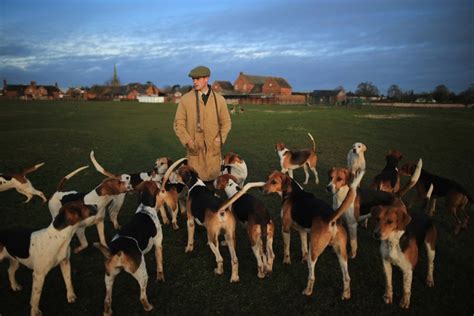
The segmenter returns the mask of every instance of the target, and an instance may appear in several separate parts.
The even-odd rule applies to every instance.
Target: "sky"
[[[398,85],[403,91],[429,92],[442,83],[455,93],[466,90],[474,80],[474,0],[287,0],[190,1],[168,0],[80,0],[0,0],[0,80],[6,79],[9,84],[27,84],[34,79],[39,84],[57,84],[62,88],[103,84],[112,77],[115,64],[121,84],[150,81],[159,87],[192,84],[187,75],[196,65],[207,65],[211,70],[210,82],[224,80],[233,83],[241,72],[253,75],[284,77],[296,91],[312,91],[316,89],[332,89],[341,86],[347,91],[355,91],[360,82],[372,82],[383,95],[392,84]]]

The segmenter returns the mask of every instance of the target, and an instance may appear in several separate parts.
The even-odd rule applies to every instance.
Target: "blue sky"
[[[196,1],[95,0],[69,1],[0,0],[0,78],[12,83],[28,83],[33,80],[46,85],[57,82],[61,88],[83,85],[102,84],[111,78],[116,63],[121,83],[153,81],[158,87],[176,84],[191,84],[187,74],[192,67],[203,64],[212,68],[211,80],[227,80],[233,83],[241,71],[249,74],[285,77],[296,91],[311,91],[315,89],[332,89],[342,85],[346,90],[355,90],[360,82],[371,81],[385,95],[390,84],[398,84],[402,90],[431,91],[439,84],[445,84],[451,91],[460,92],[474,82],[474,0],[393,0],[367,0],[219,1],[204,0]]]

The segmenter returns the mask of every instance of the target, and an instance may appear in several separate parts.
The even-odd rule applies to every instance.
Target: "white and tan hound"
[[[372,207],[379,205],[390,205],[394,203],[416,184],[419,177],[422,164],[421,158],[417,166],[419,171],[415,173],[407,184],[397,194],[366,188],[358,188],[355,200],[350,206],[348,210],[343,214],[342,218],[347,224],[351,248],[351,258],[356,258],[358,246],[357,237],[357,231],[359,222],[365,222],[370,216],[370,211]],[[334,209],[340,206],[344,200],[346,196],[353,178],[352,172],[345,168],[333,168],[329,172],[329,182],[326,188],[333,196],[333,207]]]
[[[267,209],[263,203],[252,195],[246,193],[233,203],[231,210],[235,215],[239,221],[245,225],[249,238],[252,250],[257,261],[257,274],[258,278],[263,278],[272,271],[275,255],[273,251],[273,241],[275,226]],[[238,179],[234,176],[230,174],[218,176],[217,180],[216,189],[225,191],[228,198],[232,197],[242,189],[237,183]]]
[[[106,242],[104,228],[104,222],[106,207],[112,200],[115,195],[125,193],[131,189],[130,183],[114,178],[106,178],[98,186],[88,193],[82,193],[75,191],[62,191],[63,188],[66,181],[83,169],[88,168],[85,166],[75,170],[63,178],[58,185],[57,190],[49,200],[48,205],[51,214],[54,218],[58,213],[60,208],[65,204],[71,201],[81,201],[87,205],[95,205],[98,211],[95,220],[96,227],[99,235],[100,243],[106,246]],[[88,243],[85,234],[85,227],[79,227],[76,232],[76,234],[80,242],[80,245],[74,249],[74,253],[77,253],[88,247]]]
[[[359,174],[361,172],[365,172],[366,168],[365,151],[367,150],[367,146],[361,142],[357,142],[352,145],[352,146],[347,155],[347,167],[351,173],[355,176]]]
[[[275,149],[279,155],[281,167],[281,172],[288,173],[291,178],[293,178],[293,170],[298,168],[303,167],[305,174],[305,179],[304,184],[307,184],[309,179],[308,166],[313,173],[315,177],[315,183],[319,185],[318,173],[316,169],[317,162],[316,147],[314,139],[312,135],[309,132],[308,135],[312,142],[313,147],[311,148],[299,150],[291,150],[286,147],[284,143],[278,143],[275,145]]]
[[[419,257],[420,246],[424,244],[426,248],[428,263],[426,283],[429,288],[434,286],[433,272],[434,268],[435,246],[437,232],[430,218],[426,214],[411,212],[409,215],[406,208],[403,203],[398,203],[388,206],[378,206],[372,209],[372,217],[375,223],[373,235],[375,239],[381,240],[380,251],[382,258],[386,284],[385,291],[383,298],[386,304],[391,304],[393,300],[392,271],[392,265],[398,266],[403,271],[403,295],[399,305],[401,308],[408,309],[410,304],[413,271],[418,261]]]
[[[227,201],[223,201],[214,195],[213,191],[210,190],[198,176],[197,172],[191,167],[187,165],[182,165],[178,170],[178,180],[187,186],[189,194],[187,202],[187,218],[188,240],[185,252],[191,252],[194,248],[194,232],[195,228],[194,223],[206,227],[208,239],[208,244],[216,259],[217,266],[213,271],[219,275],[223,274],[223,258],[220,253],[219,248],[218,237],[221,232],[224,232],[225,239],[229,249],[232,264],[231,283],[239,281],[238,266],[238,260],[235,249],[235,232],[236,220],[229,208],[233,203],[251,188],[257,186],[262,186],[264,183],[248,183],[240,191]],[[171,173],[174,169],[184,158],[175,162],[168,170],[167,174]],[[166,192],[162,187],[157,199],[161,199]],[[165,185],[169,176],[165,176],[163,185]]]
[[[65,284],[67,293],[67,302],[72,303],[76,301],[76,295],[71,281],[70,252],[70,242],[75,232],[81,224],[81,222],[89,219],[95,215],[96,211],[95,207],[77,201],[68,203],[61,207],[51,224],[46,228],[36,231],[28,229],[6,229],[0,231],[0,261],[7,259],[11,262],[8,271],[10,285],[13,291],[19,291],[23,288],[16,280],[15,275],[20,263],[33,270],[32,283],[32,290],[30,302],[31,308],[31,315],[41,315],[39,304],[45,278],[51,269],[59,264]]]
[[[48,201],[44,194],[40,191],[34,188],[30,180],[26,178],[26,175],[39,169],[45,163],[41,163],[31,167],[23,170],[22,172],[18,173],[4,174],[0,173],[0,192],[2,192],[10,189],[14,189],[21,194],[25,195],[28,199],[23,203],[28,203],[34,195],[39,196],[44,202]]]
[[[263,189],[264,193],[278,193],[282,199],[282,207],[281,211],[282,223],[282,229],[284,248],[284,263],[290,264],[290,233],[293,226],[300,234],[303,259],[306,258],[309,271],[307,285],[302,294],[309,296],[312,294],[315,280],[315,266],[318,258],[328,245],[332,246],[337,255],[342,273],[343,277],[343,286],[342,299],[349,299],[351,295],[350,286],[350,278],[348,270],[348,261],[346,248],[347,236],[345,229],[337,220],[349,207],[353,202],[356,195],[356,189],[360,182],[364,173],[360,173],[353,182],[347,195],[341,206],[336,211],[323,200],[316,198],[313,194],[304,191],[300,185],[289,176],[279,171],[274,171],[269,177]],[[307,237],[308,232],[310,237],[310,246],[308,252]]]
[[[222,161],[221,170],[221,174],[231,174],[238,180],[236,181],[239,186],[243,186],[248,175],[248,171],[247,166],[244,160],[237,154],[232,152],[228,152],[230,153],[225,154]]]
[[[106,258],[105,265],[105,279],[106,295],[104,307],[104,315],[112,315],[112,292],[115,278],[123,269],[131,275],[138,281],[140,288],[140,300],[146,312],[153,309],[153,305],[149,303],[146,291],[148,280],[148,274],[144,255],[148,253],[155,246],[156,267],[157,272],[156,281],[164,281],[163,260],[163,254],[162,247],[163,235],[161,225],[156,212],[156,196],[159,190],[154,181],[145,181],[139,185],[140,197],[140,204],[137,209],[130,222],[122,227],[109,243],[109,248],[97,243],[93,244],[103,253]]]

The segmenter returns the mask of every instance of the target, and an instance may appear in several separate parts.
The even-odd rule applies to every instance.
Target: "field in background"
[[[440,314],[473,315],[472,285],[474,281],[474,222],[458,236],[453,236],[453,222],[444,209],[444,199],[439,200],[435,220],[439,235],[434,274],[435,288],[427,288],[424,283],[426,272],[426,256],[423,250],[414,276],[410,311],[404,312],[398,306],[402,290],[401,272],[394,268],[394,305],[383,304],[384,280],[378,242],[372,238],[370,229],[359,229],[359,249],[357,258],[349,261],[352,295],[350,301],[341,301],[342,281],[337,259],[332,250],[327,249],[316,264],[316,281],[313,295],[309,298],[302,295],[308,272],[306,264],[301,263],[299,235],[293,232],[291,245],[292,265],[283,266],[278,196],[263,196],[256,190],[252,193],[262,197],[278,225],[274,249],[277,255],[273,275],[260,281],[256,276],[256,265],[245,231],[239,226],[237,232],[237,253],[240,265],[240,284],[230,284],[230,264],[227,248],[220,247],[224,258],[224,276],[214,276],[215,259],[206,243],[206,234],[203,228],[196,228],[195,251],[189,255],[184,253],[187,235],[184,217],[179,220],[180,230],[174,232],[169,225],[164,227],[164,255],[165,283],[155,283],[155,260],[152,252],[146,256],[149,275],[148,296],[155,309],[151,314],[329,314]],[[348,149],[357,140],[369,146],[366,156],[368,170],[362,185],[367,185],[384,166],[384,154],[390,149],[399,149],[404,155],[402,162],[414,162],[421,157],[426,170],[456,180],[474,196],[474,144],[472,137],[474,126],[474,111],[470,109],[415,109],[366,107],[343,108],[293,106],[244,106],[246,112],[232,116],[233,126],[223,152],[236,151],[246,160],[249,170],[249,181],[264,181],[272,170],[280,168],[273,146],[278,141],[284,141],[289,148],[310,147],[309,132],[315,137],[319,161],[318,168],[321,182],[318,186],[312,182],[304,188],[331,203],[330,197],[325,191],[328,170],[333,166],[345,166]],[[28,178],[49,197],[62,177],[77,167],[89,164],[90,168],[70,180],[65,189],[88,192],[104,178],[93,169],[88,157],[90,150],[94,149],[97,160],[110,171],[117,173],[151,170],[157,157],[168,156],[175,160],[184,155],[184,150],[173,133],[172,126],[176,106],[117,102],[1,102],[0,107],[0,172],[16,171],[40,162],[47,163]],[[46,279],[40,306],[45,315],[98,315],[102,313],[105,292],[103,257],[93,246],[72,257],[72,277],[78,299],[75,304],[68,304],[59,267],[52,270]],[[47,206],[37,198],[25,205],[23,196],[12,190],[0,193],[0,229],[20,225],[39,229],[48,226],[51,220]],[[22,266],[17,273],[17,279],[23,286],[23,292],[13,293],[9,286],[7,271],[8,263],[2,262],[0,266],[0,315],[28,315],[31,289],[31,271]],[[115,280],[113,308],[116,315],[143,314],[137,282],[129,275],[123,272]],[[137,194],[131,193],[119,216],[120,223],[126,223],[137,207]],[[95,227],[85,230],[90,244],[98,239]],[[106,217],[106,236],[110,239],[114,233],[112,225]],[[295,179],[303,181],[303,170],[296,170]]]

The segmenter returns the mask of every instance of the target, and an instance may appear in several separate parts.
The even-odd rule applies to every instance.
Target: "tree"
[[[473,104],[474,104],[474,84],[471,84],[469,88],[459,94],[459,101],[466,105]]]
[[[387,96],[388,98],[396,101],[400,101],[402,98],[403,93],[399,86],[395,84],[394,84],[390,86],[387,92]]]
[[[432,93],[433,97],[436,101],[436,102],[441,103],[449,101],[450,97],[450,92],[448,88],[444,85],[440,84],[442,85],[438,85]]]
[[[355,93],[360,96],[369,97],[373,96],[377,96],[379,95],[379,91],[377,87],[371,82],[361,82],[357,87],[357,89]]]

